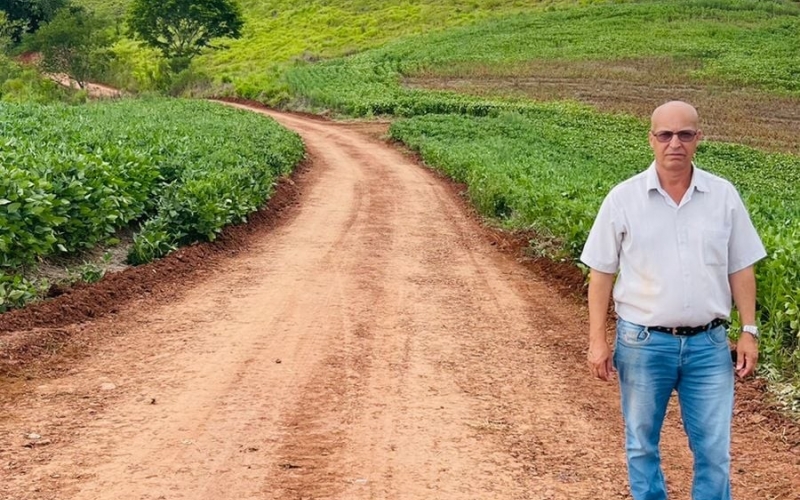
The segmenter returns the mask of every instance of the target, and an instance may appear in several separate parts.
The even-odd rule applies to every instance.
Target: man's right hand
[[[593,375],[598,378],[606,381],[610,380],[613,370],[611,352],[606,337],[606,321],[615,275],[591,269],[588,293],[589,317],[589,349],[587,358],[590,369]]]
[[[591,342],[590,344],[587,357],[590,370],[593,376],[605,381],[609,381],[614,371],[611,352],[608,343],[605,341]]]

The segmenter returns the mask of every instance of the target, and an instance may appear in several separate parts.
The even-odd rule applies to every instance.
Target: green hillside
[[[382,2],[375,0],[330,1],[240,0],[246,20],[243,38],[226,43],[229,48],[198,57],[194,67],[211,75],[218,82],[232,82],[234,92],[252,97],[276,91],[275,84],[287,62],[312,62],[377,47],[398,39],[406,40],[386,53],[416,66],[415,74],[423,68],[438,75],[457,76],[469,75],[521,77],[544,69],[552,72],[552,62],[625,61],[616,76],[639,80],[655,73],[659,77],[673,78],[688,77],[692,81],[754,86],[775,91],[800,92],[797,58],[800,51],[800,8],[796,1],[708,0],[665,2],[486,0],[427,0]],[[130,0],[76,0],[98,12],[119,20]],[[605,75],[609,69],[585,67]],[[412,36],[435,31],[433,37]],[[446,29],[466,25],[465,30]]]
[[[678,82],[746,87],[782,94],[800,95],[800,7],[776,2],[717,2],[684,0],[635,4],[592,6],[554,12],[531,12],[484,22],[468,27],[403,40],[351,57],[298,68],[289,73],[297,92],[304,95],[325,96],[325,106],[340,102],[352,106],[355,100],[369,108],[371,100],[376,103],[372,112],[382,112],[389,97],[415,94],[400,88],[400,79],[421,74],[459,76],[479,75],[484,78],[503,77],[513,80],[535,72],[538,65],[581,63],[589,60],[607,62],[653,60],[652,64],[639,64],[646,69],[659,65],[668,67],[650,78],[678,87]],[[633,66],[626,77],[629,82],[639,82],[642,77]]]
[[[413,114],[474,109],[476,101],[525,101],[578,100],[606,112],[648,117],[653,103],[678,98],[689,100],[705,111],[708,138],[741,143],[771,150],[800,154],[800,143],[795,132],[800,126],[800,13],[800,3],[741,0],[718,1],[684,0],[614,4],[600,4],[512,14],[426,35],[404,38],[350,57],[310,64],[297,64],[286,75],[290,93],[306,106],[333,109],[350,115]],[[429,93],[423,89],[450,90],[456,93],[445,97]],[[270,96],[253,89],[241,89],[246,97]]]
[[[243,38],[227,42],[229,49],[201,56],[196,62],[196,67],[213,75],[216,80],[232,80],[238,88],[247,93],[258,93],[260,88],[272,88],[279,69],[275,66],[295,59],[309,61],[351,53],[378,46],[396,38],[469,23],[483,18],[558,4],[570,4],[578,2],[566,0],[410,0],[399,1],[363,0],[312,0],[301,2],[290,0],[240,0],[246,22]],[[75,1],[111,18],[122,17],[129,0],[77,0]]]

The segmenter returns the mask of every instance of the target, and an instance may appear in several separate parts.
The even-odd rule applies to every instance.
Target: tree
[[[3,55],[11,44],[11,36],[15,29],[19,28],[19,21],[10,21],[4,11],[0,10],[0,58],[4,57]]]
[[[218,48],[211,45],[213,39],[222,37],[239,38],[243,24],[241,11],[235,0],[133,0],[128,15],[128,25],[134,36],[142,40],[147,44],[160,50],[176,71],[188,67],[190,60],[205,48]]]
[[[99,73],[105,62],[105,55],[102,49],[110,45],[111,39],[106,29],[105,23],[83,7],[68,7],[59,10],[51,22],[44,25],[32,36],[31,47],[41,52],[42,58],[41,65],[45,71],[66,74],[77,82],[80,88],[84,88],[87,81]]]
[[[18,43],[21,39],[24,33],[33,33],[43,24],[51,20],[55,15],[58,10],[68,5],[68,0],[0,0],[0,10],[6,13],[9,26],[13,26],[13,30],[8,33],[14,43]]]

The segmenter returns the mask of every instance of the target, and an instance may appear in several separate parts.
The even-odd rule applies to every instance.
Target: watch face
[[[745,332],[749,333],[754,336],[758,337],[758,330],[756,326],[748,325],[746,325],[741,329]]]

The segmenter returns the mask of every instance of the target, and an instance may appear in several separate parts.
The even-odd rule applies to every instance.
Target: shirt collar
[[[689,192],[693,192],[695,189],[701,192],[708,192],[709,188],[705,174],[705,172],[692,163],[693,170],[692,177],[689,188]],[[654,190],[663,191],[662,187],[658,178],[655,162],[652,162],[646,173],[646,187],[648,192]]]

